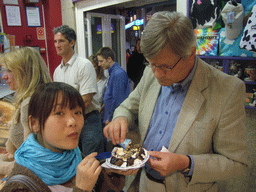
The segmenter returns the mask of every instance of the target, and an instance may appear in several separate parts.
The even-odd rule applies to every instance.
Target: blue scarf
[[[31,134],[28,138],[20,147],[15,153],[15,159],[17,163],[29,169],[33,172],[48,186],[60,184],[64,183],[70,180],[76,174],[76,170],[78,165],[82,160],[81,153],[78,147],[73,150],[67,150],[62,153],[53,152],[49,149],[45,148],[39,144],[35,138],[35,134]]]

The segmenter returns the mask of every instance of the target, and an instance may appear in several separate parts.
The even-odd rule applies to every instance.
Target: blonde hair
[[[163,12],[158,12],[153,15],[150,19],[145,28],[142,35],[140,44],[141,46],[141,50],[144,56],[149,59],[153,58],[166,46],[175,54],[181,57],[184,57],[191,54],[192,47],[196,46],[196,38],[191,20],[187,17],[178,12],[161,11]]]
[[[1,54],[1,63],[5,68],[10,70],[14,73],[15,77],[18,87],[15,94],[15,99],[16,109],[20,105],[23,100],[32,95],[36,87],[40,84],[46,83],[52,81],[50,74],[45,62],[38,51],[34,48],[30,47],[23,47],[7,53]]]

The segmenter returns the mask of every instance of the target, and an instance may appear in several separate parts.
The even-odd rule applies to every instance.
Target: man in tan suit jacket
[[[196,49],[196,41],[191,22],[188,18],[176,12],[158,12],[152,16],[143,33],[141,40],[141,48],[150,65],[145,70],[141,81],[136,88],[129,96],[115,111],[113,121],[104,128],[104,135],[112,140],[114,145],[124,140],[129,126],[138,117],[141,144],[148,150],[155,149],[154,143],[164,143],[169,152],[149,151],[151,157],[147,163],[146,167],[138,171],[135,180],[133,175],[127,179],[126,188],[130,191],[149,191],[156,192],[182,191],[187,192],[218,191],[217,181],[231,179],[242,173],[247,168],[246,143],[244,139],[245,121],[245,111],[244,107],[245,97],[245,84],[237,78],[228,75],[210,66],[195,55]],[[154,123],[156,114],[165,122],[164,115],[165,111],[158,111],[159,100],[161,101],[165,87],[170,87],[174,90],[174,85],[180,85],[184,90],[178,97],[183,94],[184,99],[177,115],[173,115],[167,122],[177,119],[173,128],[167,126],[167,135],[172,131],[171,138],[167,142],[162,139],[155,141],[151,131],[158,128]],[[147,165],[160,175],[148,173]],[[176,109],[170,107],[169,112]],[[152,142],[153,146],[147,143]]]

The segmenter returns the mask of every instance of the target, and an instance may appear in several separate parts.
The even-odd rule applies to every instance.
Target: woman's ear
[[[33,118],[31,115],[30,115],[28,119],[29,121],[29,126],[31,131],[35,133],[38,133],[40,131],[40,127],[38,119]]]

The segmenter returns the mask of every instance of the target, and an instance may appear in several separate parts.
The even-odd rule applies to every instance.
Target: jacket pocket
[[[216,126],[216,120],[212,119],[208,120],[210,121],[196,121],[193,123],[184,140],[188,146],[189,153],[187,154],[197,154],[208,153],[212,151],[212,139]]]

